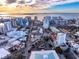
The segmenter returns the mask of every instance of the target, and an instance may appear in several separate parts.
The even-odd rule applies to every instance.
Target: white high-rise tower
[[[5,27],[5,31],[11,31],[12,30],[12,26],[10,21],[6,22],[4,22]]]

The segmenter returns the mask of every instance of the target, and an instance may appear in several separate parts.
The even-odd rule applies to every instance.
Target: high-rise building
[[[0,23],[0,31],[1,33],[5,33],[12,30],[12,26],[10,21],[6,22]]]
[[[43,23],[43,27],[46,29],[50,28],[49,27],[49,20],[44,20]]]
[[[0,23],[0,33],[5,33],[5,30],[4,25],[5,27],[4,23]]]
[[[27,27],[29,24],[29,20],[28,22],[29,18],[17,18],[16,21],[17,25],[23,27]]]
[[[76,26],[79,27],[79,18],[77,18],[76,21]]]
[[[59,26],[66,26],[67,24],[65,20],[60,20],[59,22]]]
[[[23,22],[23,27],[27,27],[29,25],[29,21],[28,20],[30,19],[25,18],[21,21]]]
[[[38,20],[38,17],[36,16],[35,15],[34,20]]]
[[[12,29],[12,25],[10,21],[6,22],[4,22],[5,29],[6,33],[7,31],[11,31]]]
[[[16,19],[17,18],[12,18],[11,21],[12,26],[15,27],[17,26]]]
[[[43,23],[43,27],[46,29],[48,29],[50,24],[51,16],[48,16],[44,17]]]

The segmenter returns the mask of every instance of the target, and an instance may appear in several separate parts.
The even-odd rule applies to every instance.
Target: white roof
[[[4,48],[8,50],[8,49],[12,47],[11,43],[10,45],[6,45]]]
[[[19,39],[20,41],[25,40],[26,40],[26,37],[21,38]]]
[[[4,58],[8,55],[10,55],[10,52],[9,52],[3,48],[0,48],[0,59],[3,58]]]
[[[51,31],[56,33],[61,32],[55,27],[50,27]]]
[[[79,36],[79,32],[76,32],[75,35]]]
[[[57,45],[59,46],[66,43],[66,33],[58,33],[57,36]]]
[[[44,49],[43,51],[33,51],[31,53],[30,59],[38,59],[39,58],[39,59],[48,59],[51,58],[52,59],[54,58],[54,59],[59,59],[59,57],[58,56],[57,53],[55,52],[55,50],[47,50],[45,51]],[[36,56],[36,55],[39,55],[39,56]],[[51,54],[52,54],[52,55]],[[51,55],[51,56],[50,55]]]
[[[13,46],[20,44],[20,41],[17,40],[11,43]]]
[[[27,34],[25,32],[21,31],[10,31],[12,32],[8,32],[7,35],[9,37],[17,38],[17,39],[21,37],[23,37]]]
[[[12,39],[8,40],[9,43],[13,42],[17,40],[17,38],[10,38]]]

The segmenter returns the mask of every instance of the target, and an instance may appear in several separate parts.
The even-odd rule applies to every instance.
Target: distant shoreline
[[[79,13],[0,13],[0,15],[8,15],[6,14],[11,15],[31,15],[42,14],[79,14]]]

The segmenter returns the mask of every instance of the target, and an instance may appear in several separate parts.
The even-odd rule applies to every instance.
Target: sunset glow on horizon
[[[16,0],[16,1],[13,1],[13,0],[2,0],[2,1],[0,1],[0,11],[1,13],[45,13],[46,12],[46,13],[49,13],[50,12],[50,13],[57,12],[57,13],[60,12],[60,13],[65,11],[66,12],[65,9],[60,9],[61,8],[61,6],[60,7],[58,7],[58,9],[56,9],[56,7],[55,8],[53,8],[54,6],[64,5],[64,4],[70,4],[71,3],[79,2],[78,0],[63,0],[62,2],[61,0],[56,0],[56,1],[55,0],[43,0],[43,1],[42,0]],[[75,12],[77,12],[76,10]],[[7,4],[6,1],[7,1]],[[66,7],[67,10],[67,7]],[[23,2],[23,1],[25,1]],[[75,9],[75,7],[74,8]],[[10,1],[11,1],[11,2]],[[12,1],[13,1],[13,2]],[[17,2],[18,1],[18,2]],[[75,6],[75,5],[74,6]],[[59,10],[58,9],[59,9]],[[70,9],[69,10],[70,10]],[[64,10],[64,11],[63,10]],[[71,12],[71,11],[70,12]],[[73,12],[73,11],[72,12]]]

